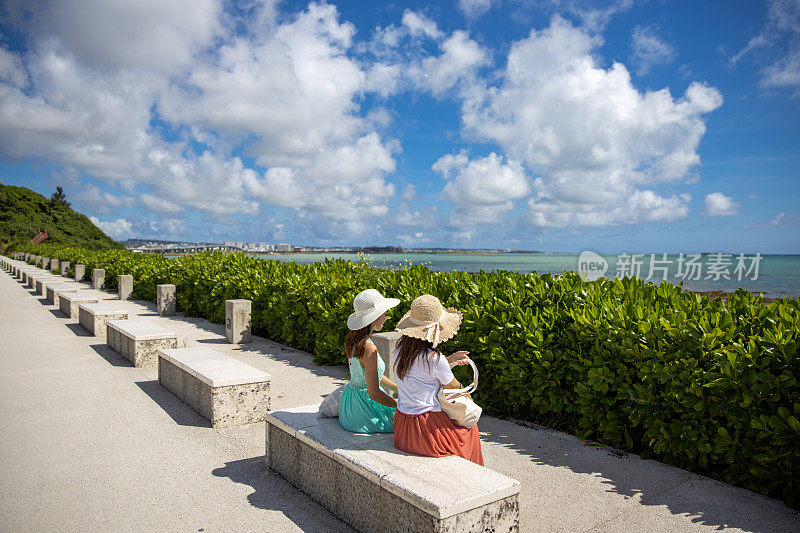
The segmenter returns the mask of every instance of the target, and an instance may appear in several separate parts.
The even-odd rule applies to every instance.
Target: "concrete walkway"
[[[136,368],[51,305],[2,271],[0,275],[0,414],[2,418],[0,482],[0,531],[36,530],[275,531],[347,531],[348,527],[264,466],[264,423],[216,430],[157,383],[157,370]],[[533,429],[485,416],[480,423],[486,466],[521,481],[520,531],[678,531],[728,528],[733,531],[800,531],[800,515],[777,501],[700,476],[606,448],[585,446],[574,437],[544,429]],[[253,344],[236,346],[225,343],[223,327],[198,318],[157,316],[153,302],[118,302],[134,317],[150,320],[179,333],[179,345],[212,347],[271,374],[273,409],[314,403],[347,379],[347,367],[317,367],[307,354],[255,336]]]

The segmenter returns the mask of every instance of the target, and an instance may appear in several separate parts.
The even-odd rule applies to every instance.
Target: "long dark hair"
[[[371,332],[371,324],[369,324],[358,330],[348,330],[345,341],[345,351],[348,359],[354,357],[361,359],[364,353],[364,349],[367,339],[369,339]]]
[[[400,379],[404,379],[407,374],[409,369],[420,355],[432,350],[435,355],[434,363],[438,363],[438,359],[441,354],[433,349],[432,342],[425,339],[421,339],[402,335],[397,342],[399,349],[395,363],[395,373]],[[425,361],[430,372],[431,361],[426,356]]]

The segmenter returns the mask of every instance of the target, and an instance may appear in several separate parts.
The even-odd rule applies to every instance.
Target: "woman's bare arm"
[[[464,388],[456,378],[453,378],[453,379],[450,383],[441,385],[445,388],[451,389],[455,389]]]
[[[370,399],[388,407],[397,408],[397,402],[383,391],[379,388],[379,382],[377,374],[377,349],[371,346],[362,358],[361,362],[365,370],[368,391]]]
[[[383,387],[383,388],[395,391],[398,391],[396,383],[388,378],[384,375],[383,375],[380,380],[380,385],[384,386]]]

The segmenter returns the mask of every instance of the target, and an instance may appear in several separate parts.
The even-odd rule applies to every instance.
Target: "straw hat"
[[[453,337],[459,329],[462,319],[461,312],[453,308],[444,309],[439,299],[432,295],[426,294],[413,299],[410,310],[399,320],[395,330],[406,336],[428,340],[435,347]]]
[[[394,298],[384,298],[376,289],[366,289],[357,295],[353,302],[355,312],[348,317],[347,323],[349,330],[359,330],[373,322],[389,309],[398,305],[401,300]]]

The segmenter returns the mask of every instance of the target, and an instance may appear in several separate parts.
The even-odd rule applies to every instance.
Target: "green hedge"
[[[371,264],[329,259],[308,265],[258,259],[240,254],[204,253],[173,259],[124,251],[95,252],[81,249],[28,245],[19,250],[86,265],[88,275],[92,268],[105,268],[108,288],[115,288],[118,274],[134,275],[133,298],[155,301],[157,283],[176,284],[178,310],[222,324],[225,299],[244,298],[253,301],[253,332],[309,352],[318,364],[345,364],[342,345],[354,296],[370,286],[387,296],[401,298],[401,304],[390,311],[386,330],[390,330],[418,294],[430,293],[464,313],[460,334],[443,345],[444,351],[468,350],[482,371],[481,387],[476,398],[488,413],[521,418],[640,454],[781,499],[796,509],[800,504],[800,361],[798,354],[800,300],[784,299],[765,306],[761,298],[739,289],[727,303],[682,291],[682,287],[664,283],[658,286],[633,278],[585,282],[574,272],[558,276],[501,271],[435,273],[420,265],[392,270],[374,268]]]

